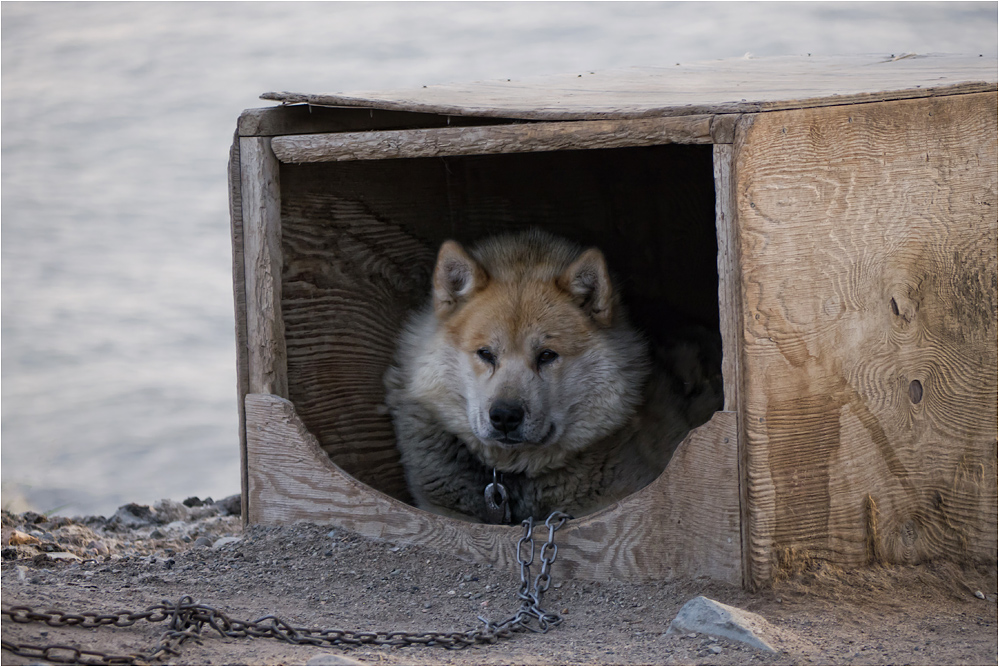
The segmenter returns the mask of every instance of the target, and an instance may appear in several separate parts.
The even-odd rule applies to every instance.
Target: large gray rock
[[[762,616],[723,604],[705,597],[699,596],[686,603],[679,611],[667,630],[670,634],[685,634],[694,632],[714,636],[719,636],[734,641],[741,642],[758,649],[775,652],[775,648],[766,638],[775,634],[773,627]]]

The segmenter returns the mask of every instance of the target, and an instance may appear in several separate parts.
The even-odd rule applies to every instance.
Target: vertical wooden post
[[[731,143],[713,145],[713,160],[716,202],[716,228],[718,248],[717,262],[719,281],[719,317],[723,356],[722,365],[724,396],[723,410],[737,413],[737,441],[736,448],[739,491],[742,582],[745,587],[752,581],[751,572],[752,565],[746,524],[748,513],[741,401],[741,361],[743,322],[742,315],[741,274],[739,261],[734,180],[735,146]]]
[[[248,369],[248,393],[263,393],[288,398],[287,363],[283,320],[281,310],[281,286],[282,266],[279,172],[279,164],[270,146],[271,139],[267,137],[240,137],[240,170],[242,213],[244,237],[244,269],[245,279]]]
[[[239,433],[241,476],[241,514],[243,526],[248,526],[248,493],[246,424],[244,400],[248,390],[246,304],[244,261],[244,236],[243,231],[240,168],[240,138],[237,132],[231,147],[228,166],[229,186],[229,205],[231,225],[235,327],[237,386],[237,406],[239,418]]]

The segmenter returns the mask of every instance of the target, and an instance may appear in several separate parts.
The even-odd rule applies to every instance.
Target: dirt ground
[[[223,638],[210,629],[184,643],[180,655],[166,662],[180,665],[407,664],[480,665],[506,664],[889,665],[997,665],[996,566],[962,569],[947,563],[835,573],[820,565],[794,575],[759,593],[704,580],[639,584],[562,580],[556,561],[545,607],[563,613],[564,623],[545,634],[520,633],[498,643],[452,651],[439,647],[297,646],[266,638]],[[163,501],[152,508],[125,505],[113,518],[52,519],[36,514],[3,514],[2,596],[4,609],[18,605],[69,612],[136,610],[189,595],[235,619],[250,620],[273,614],[298,627],[360,630],[465,631],[481,627],[478,615],[500,622],[516,612],[519,574],[423,548],[378,542],[341,530],[307,524],[240,529],[237,498],[214,503],[190,498],[185,504]],[[51,664],[41,659],[13,654],[6,645],[70,645],[117,654],[149,651],[157,642],[165,625],[141,621],[129,627],[78,628],[14,622],[4,614],[2,664]],[[681,606],[699,594],[759,614],[778,629],[776,654],[710,635],[667,635],[667,628]]]

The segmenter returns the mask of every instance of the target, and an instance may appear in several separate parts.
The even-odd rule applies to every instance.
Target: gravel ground
[[[564,622],[546,634],[519,633],[498,643],[451,651],[440,647],[297,646],[267,638],[223,638],[209,629],[189,640],[167,664],[515,664],[651,664],[758,665],[827,664],[848,665],[997,664],[996,565],[961,568],[947,564],[841,572],[817,564],[757,593],[705,580],[637,584],[560,580],[556,561],[553,586],[544,599],[545,607],[563,613]],[[342,530],[308,524],[241,529],[237,497],[215,503],[192,498],[184,503],[162,501],[153,507],[126,505],[113,517],[49,518],[32,513],[3,515],[2,595],[4,608],[19,605],[70,612],[135,610],[189,595],[235,619],[250,620],[273,614],[298,627],[353,630],[466,631],[481,627],[478,615],[500,622],[516,611],[519,574],[423,548],[373,541]],[[665,632],[680,606],[699,594],[761,615],[779,630],[778,653],[766,652],[707,634],[672,636]],[[165,626],[141,621],[129,627],[78,628],[16,623],[3,616],[3,642],[36,645],[67,644],[121,655],[151,650]],[[3,650],[3,664],[49,664]]]

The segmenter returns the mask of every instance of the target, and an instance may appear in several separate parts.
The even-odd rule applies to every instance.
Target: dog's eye
[[[488,348],[483,347],[477,350],[477,354],[482,360],[491,365],[496,365],[496,358],[492,351]]]
[[[560,356],[557,353],[549,349],[545,349],[538,354],[537,361],[538,366],[544,365],[552,362]]]

